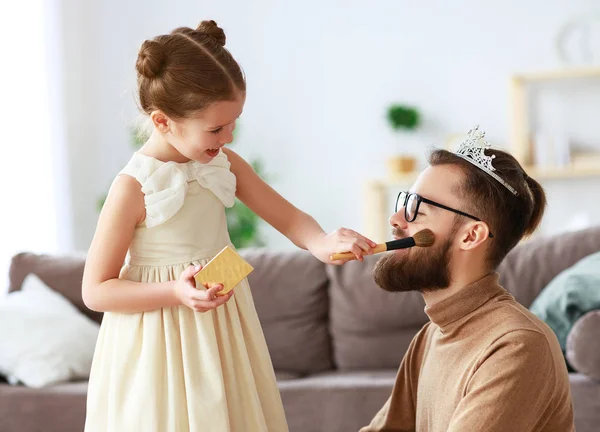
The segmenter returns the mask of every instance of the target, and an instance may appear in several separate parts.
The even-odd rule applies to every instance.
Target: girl
[[[105,313],[97,343],[88,389],[86,431],[142,432],[225,431],[287,431],[287,426],[272,366],[247,281],[226,295],[218,296],[221,285],[197,289],[193,277],[208,260],[229,243],[224,208],[232,206],[236,196],[299,247],[306,249],[327,264],[331,253],[351,250],[360,258],[376,244],[353,231],[343,228],[326,235],[313,218],[297,209],[262,181],[245,160],[223,145],[232,142],[232,133],[245,101],[245,80],[239,65],[225,48],[225,33],[212,21],[203,21],[196,30],[181,28],[143,43],[136,62],[140,106],[152,121],[153,133],[113,182],[89,251],[83,279],[83,298],[88,308]]]

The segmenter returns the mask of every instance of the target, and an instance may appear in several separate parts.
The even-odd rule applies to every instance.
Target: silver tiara
[[[512,187],[498,175],[494,171],[496,170],[492,165],[492,161],[495,157],[495,155],[487,156],[484,151],[491,148],[491,144],[484,139],[485,135],[484,131],[479,130],[479,126],[474,127],[476,128],[470,130],[465,138],[460,144],[455,154],[476,166],[487,173],[499,182],[515,195],[518,195],[517,191]]]

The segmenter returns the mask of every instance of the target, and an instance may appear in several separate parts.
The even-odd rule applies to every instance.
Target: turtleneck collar
[[[426,306],[425,311],[432,323],[436,324],[442,332],[453,323],[463,318],[477,309],[490,299],[506,292],[498,283],[499,275],[495,272],[489,274],[481,279],[465,287],[455,294],[431,306]]]

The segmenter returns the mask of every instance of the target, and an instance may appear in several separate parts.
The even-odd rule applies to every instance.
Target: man
[[[419,290],[423,295],[430,320],[414,338],[401,364],[391,396],[369,426],[364,427],[361,432],[408,431],[431,432],[529,432],[562,432],[574,430],[573,412],[567,368],[557,339],[548,326],[522,306],[498,284],[496,269],[506,255],[523,237],[533,233],[543,216],[546,200],[542,187],[525,173],[517,161],[506,152],[490,149],[483,132],[476,128],[469,132],[456,153],[436,149],[430,156],[430,166],[420,175],[411,191],[399,193],[395,213],[390,219],[395,238],[410,236],[425,228],[432,229],[436,239],[433,247],[396,251],[385,255],[374,268],[374,279],[382,289],[397,292]]]

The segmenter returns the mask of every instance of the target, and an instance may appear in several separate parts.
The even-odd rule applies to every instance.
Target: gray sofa
[[[340,267],[325,266],[304,251],[278,252],[256,249],[241,252],[255,268],[249,279],[277,376],[291,432],[342,432],[354,431],[368,423],[390,394],[397,368],[411,339],[427,320],[422,299],[418,293],[391,294],[378,289],[372,281],[371,271],[377,257],[370,257],[363,263],[353,262]],[[583,257],[600,249],[600,226],[587,230],[523,243],[513,250],[499,270],[503,286],[527,307],[553,277]],[[86,382],[72,382],[40,390],[0,383],[0,432],[74,432],[82,430],[85,414]],[[592,432],[600,429],[600,348],[599,343],[600,311],[588,313],[578,321],[569,338],[568,360],[579,371],[570,375],[578,432]],[[84,262],[82,257],[46,256],[23,253],[13,257],[10,273],[10,291],[18,290],[27,274],[34,273],[52,288],[59,291],[90,317],[99,321],[101,316],[86,309],[81,301],[80,286]]]

